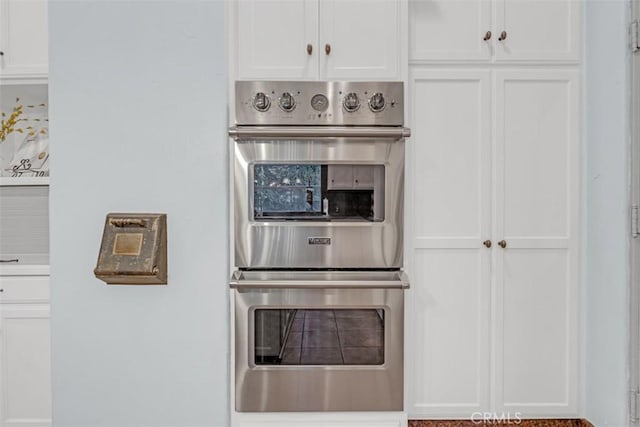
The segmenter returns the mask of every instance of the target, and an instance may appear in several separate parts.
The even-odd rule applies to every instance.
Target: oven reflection
[[[380,309],[257,309],[255,313],[255,365],[384,365],[384,310]]]

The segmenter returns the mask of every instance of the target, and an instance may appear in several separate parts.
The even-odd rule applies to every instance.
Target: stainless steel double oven
[[[403,125],[403,83],[397,82],[259,82],[236,82],[236,125],[228,131],[234,140],[233,169],[235,271],[231,280],[235,303],[235,409],[240,412],[303,411],[391,411],[403,409],[403,341],[404,291],[409,285],[403,271],[404,140],[410,133]]]

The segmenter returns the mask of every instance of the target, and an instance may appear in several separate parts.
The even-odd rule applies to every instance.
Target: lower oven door
[[[323,272],[270,273],[244,272],[236,274],[231,286],[235,289],[235,407],[238,412],[312,411],[403,411],[403,335],[404,289],[409,286],[405,276],[398,272]]]

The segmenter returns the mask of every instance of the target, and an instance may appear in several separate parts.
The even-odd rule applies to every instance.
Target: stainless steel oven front
[[[411,131],[403,126],[403,84],[399,82],[236,82],[236,125],[228,129],[233,141],[233,173],[235,272],[231,280],[235,323],[235,409],[241,412],[302,411],[401,411],[403,407],[403,336],[404,290],[409,284],[403,272],[404,143]]]
[[[228,132],[235,139],[234,156],[235,264],[238,268],[271,269],[312,268],[387,269],[403,267],[404,138],[409,135],[409,130],[403,127],[403,84],[396,82],[236,82],[236,113],[238,124]]]
[[[397,272],[250,272],[236,272],[232,281],[235,303],[235,409],[240,412],[318,411],[402,411],[403,405],[403,293],[408,284],[403,274]]]

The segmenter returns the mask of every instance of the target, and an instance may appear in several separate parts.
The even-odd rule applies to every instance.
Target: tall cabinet
[[[410,12],[410,88],[412,140],[410,149],[408,258],[412,287],[408,307],[408,410],[410,418],[465,418],[484,412],[516,418],[575,417],[578,410],[578,325],[580,162],[580,3],[572,0],[520,2],[505,0],[489,2],[412,1]],[[435,37],[448,30],[452,37]]]
[[[24,127],[22,134],[15,132],[7,136],[6,141],[0,141],[0,237],[0,269],[0,427],[50,427],[52,423],[51,371],[49,281],[48,190],[49,179],[43,172],[28,168],[18,160],[18,168],[14,169],[16,159],[35,156],[44,164],[43,155],[48,157],[48,149],[40,145],[32,149],[36,143],[24,138],[29,132],[28,126],[39,131],[46,126],[48,55],[48,0],[0,0],[0,110],[9,116],[18,103],[25,107],[17,127]]]

